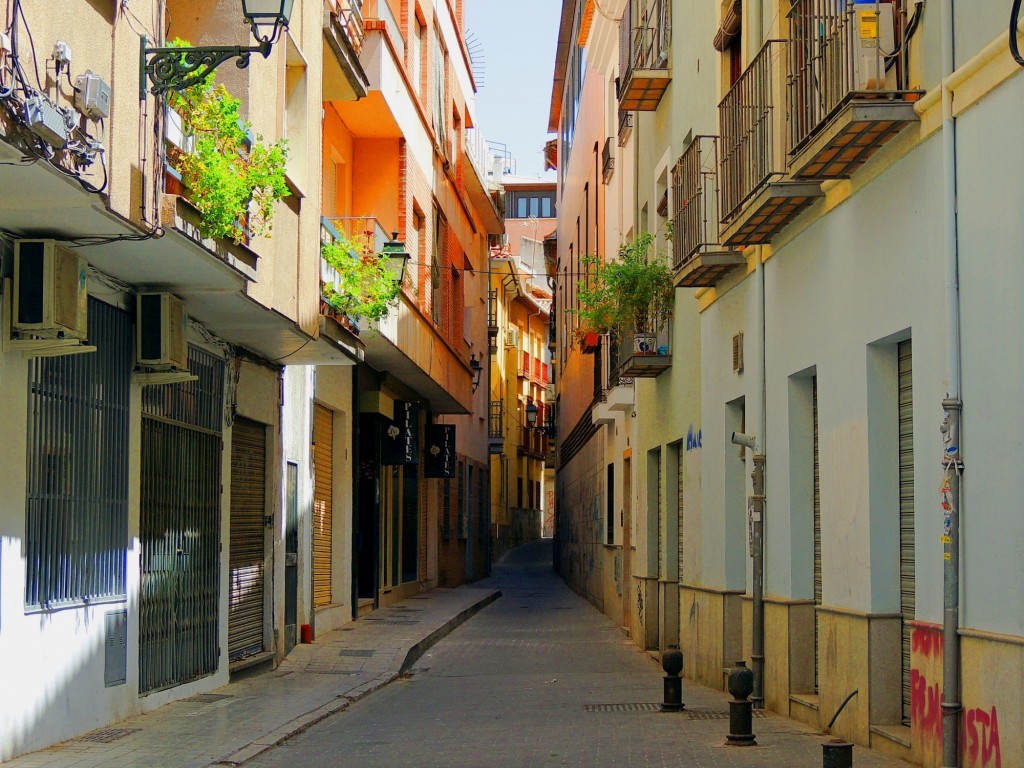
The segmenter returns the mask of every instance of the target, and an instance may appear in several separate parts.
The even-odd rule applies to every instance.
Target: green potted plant
[[[324,301],[334,310],[345,317],[379,320],[386,316],[392,307],[397,306],[402,284],[388,266],[388,253],[374,253],[368,239],[361,235],[350,239],[342,230],[334,240],[321,246],[321,253],[324,259],[338,274],[338,281],[325,283],[322,290]]]
[[[287,145],[284,139],[266,145],[261,135],[254,135],[250,124],[239,116],[240,100],[231,95],[223,85],[215,85],[212,73],[202,82],[181,91],[168,91],[167,105],[180,119],[180,129],[187,141],[187,149],[169,146],[168,160],[187,190],[187,199],[200,213],[199,233],[204,237],[224,237],[241,244],[256,236],[270,236],[275,203],[289,194],[285,179]],[[188,42],[175,38],[171,46],[184,48],[191,47]]]
[[[593,269],[592,280],[579,283],[578,297],[580,308],[576,313],[579,318],[581,333],[610,332],[620,340],[633,336],[633,354],[654,354],[657,344],[657,333],[671,317],[674,303],[674,286],[671,273],[664,255],[652,252],[653,235],[643,234],[634,240],[620,245],[617,260],[604,263],[592,258],[583,259],[587,269]]]

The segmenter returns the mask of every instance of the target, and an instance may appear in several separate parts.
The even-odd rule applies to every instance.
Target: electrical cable
[[[1024,57],[1020,54],[1018,39],[1018,30],[1022,0],[1013,0],[1011,11],[1009,26],[1009,50],[1014,60],[1019,66],[1024,67]]]

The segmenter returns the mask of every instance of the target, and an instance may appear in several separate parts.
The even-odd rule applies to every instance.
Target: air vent
[[[17,334],[49,339],[85,339],[87,330],[86,261],[74,251],[52,240],[18,240],[15,244],[14,276],[13,329]]]
[[[744,369],[743,350],[743,340],[744,334],[740,332],[732,336],[732,367],[734,372],[738,373],[742,373]]]
[[[137,314],[139,330],[137,337],[137,364],[144,370],[187,372],[187,317],[182,300],[168,293],[140,293],[137,297]]]

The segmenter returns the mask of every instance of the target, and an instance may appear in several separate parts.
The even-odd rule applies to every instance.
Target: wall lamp
[[[404,242],[398,240],[398,232],[393,232],[391,240],[384,243],[382,251],[383,256],[388,260],[387,266],[396,279],[400,286],[404,284],[405,273],[407,264],[411,257],[405,247]]]
[[[481,362],[476,358],[476,353],[472,353],[469,363],[472,375],[472,391],[475,393],[479,385],[481,378],[483,367]]]
[[[526,406],[525,411],[526,419],[528,427],[532,428],[536,427],[539,409],[537,405],[531,402]]]
[[[147,47],[147,37],[141,36],[140,73],[140,96],[145,97],[147,75],[152,84],[151,91],[155,96],[170,91],[181,91],[201,82],[222,63],[235,57],[238,69],[247,67],[252,53],[258,52],[265,58],[269,56],[272,45],[278,40],[283,29],[288,27],[295,0],[242,0],[243,14],[258,44],[250,47],[238,46],[159,47],[155,48]]]

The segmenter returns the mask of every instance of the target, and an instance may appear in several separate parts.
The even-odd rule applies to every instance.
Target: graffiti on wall
[[[1002,768],[997,707],[987,707],[965,708],[962,713],[961,728],[961,748],[966,768]],[[941,685],[937,682],[929,682],[924,670],[916,665],[911,671],[911,718],[913,726],[921,733],[925,742],[940,748],[943,734]],[[927,662],[931,666],[940,665],[944,647],[942,634],[933,628],[916,627],[911,634],[912,658]]]
[[[687,452],[699,449],[702,447],[702,431],[696,428],[691,424],[687,432],[686,445],[686,450]]]

